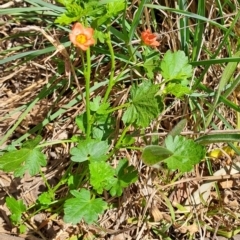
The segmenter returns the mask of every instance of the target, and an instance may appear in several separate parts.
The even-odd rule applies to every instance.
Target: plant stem
[[[143,149],[142,147],[128,147],[127,145],[126,149],[130,150],[134,150],[141,151],[142,153]]]
[[[88,167],[86,163],[85,165],[81,166],[83,167],[82,171],[80,175],[80,180],[79,178],[78,183],[76,189],[78,189],[84,184],[83,180],[84,182],[84,178],[86,178],[88,170]]]
[[[85,86],[86,96],[86,107],[87,123],[86,138],[88,139],[90,138],[91,130],[92,121],[91,120],[90,103],[90,85],[91,67],[90,49],[89,47],[86,52],[87,60],[86,65],[84,67]]]
[[[48,182],[45,176],[41,170],[39,171],[41,172],[39,172],[43,180],[43,181],[45,184],[49,192],[51,192],[51,194],[55,193],[52,191],[52,189],[48,183]]]
[[[77,142],[72,140],[66,139],[68,140],[57,140],[46,142],[43,143],[36,146],[35,148],[42,148],[48,146],[52,146],[56,144],[71,143]]]
[[[110,94],[111,91],[113,87],[118,80],[121,76],[121,72],[114,80],[115,68],[115,59],[114,50],[112,44],[110,32],[110,30],[108,30],[108,33],[106,42],[109,48],[110,55],[111,59],[111,70],[109,82],[108,87],[105,94],[103,101],[103,103],[106,103]],[[135,62],[136,60],[135,54],[138,48],[136,48],[133,52],[132,50],[132,46],[129,45],[128,48],[129,51],[131,56],[130,57],[129,62],[132,58]],[[123,69],[124,69],[128,66],[127,62],[125,66]]]
[[[67,181],[69,177],[68,174],[69,176],[70,171],[71,171],[74,164],[74,162],[71,162],[67,169],[63,175],[60,180],[57,184],[52,190],[52,192],[53,192],[55,193],[61,185],[65,184]]]
[[[113,86],[114,86],[115,82],[114,78],[115,68],[115,57],[113,48],[111,40],[110,32],[108,29],[108,33],[106,42],[108,46],[110,52],[111,62],[111,70],[109,82],[108,87],[105,94],[103,101],[103,103],[106,103]]]
[[[111,109],[108,111],[107,110],[107,114],[111,113],[120,109],[122,109],[129,106],[130,104],[131,103],[127,103],[123,104]]]
[[[127,47],[130,54],[130,61],[132,58],[133,62],[136,62],[136,58],[135,54],[138,48],[138,47],[134,50],[132,46],[133,45],[128,45]]]
[[[121,145],[121,143],[126,134],[129,129],[130,125],[128,126],[126,126],[121,134],[121,135],[118,140],[116,144],[115,145],[115,146],[112,150],[108,155],[108,159],[112,156],[113,156],[114,153],[118,150],[119,150],[119,149]]]

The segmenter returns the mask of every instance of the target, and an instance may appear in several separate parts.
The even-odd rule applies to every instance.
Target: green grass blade
[[[67,104],[62,107],[48,117],[44,119],[41,123],[34,127],[28,132],[26,133],[15,141],[11,143],[14,145],[21,143],[22,141],[27,139],[27,138],[41,129],[55,119],[66,112],[69,109],[73,107],[73,106],[81,101],[82,101],[81,95],[77,94],[76,93],[76,97]],[[107,81],[100,82],[94,85],[90,90],[91,92],[95,91],[99,88],[108,84],[109,80],[105,80]],[[85,96],[85,92],[83,95]]]
[[[111,33],[118,38],[124,42],[127,42],[128,40],[127,36],[121,32],[117,30],[117,29],[112,26],[110,28]]]
[[[231,84],[228,85],[224,93],[224,94],[219,96],[219,102],[217,103],[223,103],[234,110],[238,112],[240,111],[240,107],[231,101],[226,98],[239,86],[240,82],[240,76],[239,76],[234,80],[233,80]],[[202,97],[210,97],[214,96],[215,92],[209,88],[208,88],[204,85],[203,84],[199,84],[199,89],[202,90],[208,94],[206,95],[202,95]],[[194,98],[195,96],[195,94],[193,94],[191,98]],[[196,95],[196,97],[199,97],[201,95]]]
[[[218,8],[218,12],[220,17],[224,16],[222,5],[220,0],[216,0],[216,4]],[[223,26],[224,24],[224,18],[220,18],[220,21]]]
[[[187,17],[197,19],[202,21],[207,22],[223,30],[223,31],[227,32],[228,29],[217,22],[209,19],[205,17],[201,16],[197,14],[186,11],[181,10],[167,7],[163,6],[156,5],[150,4],[145,4],[146,7],[153,8],[155,9],[168,11],[176,13]]]
[[[230,93],[231,95],[235,89],[239,86],[240,82],[240,77],[239,75],[236,79],[231,82],[230,87],[226,89],[226,90],[222,96],[225,98],[229,97]]]
[[[50,83],[45,86],[31,103],[29,103],[29,104],[25,110],[19,118],[12,128],[8,130],[8,131],[3,137],[0,142],[0,146],[8,139],[19,125],[22,121],[33,108],[39,100],[43,99],[44,98],[56,90],[56,85],[52,86],[54,87],[50,87]],[[61,85],[57,85],[58,88],[62,87]]]
[[[237,57],[233,56],[229,58],[226,58],[215,59],[203,60],[190,62],[191,65],[194,66],[198,66],[211,65],[223,63],[234,62],[240,62],[240,57]]]
[[[217,49],[214,54],[210,57],[211,59],[215,59],[221,50],[224,45],[228,40],[228,39],[231,34],[234,27],[240,16],[240,10],[235,17],[231,25],[227,31],[225,33],[222,41],[219,45]],[[211,65],[207,66],[206,66],[204,70],[201,74],[197,81],[195,82],[193,88],[192,86],[192,90],[195,90],[198,86],[201,81],[202,81],[210,66]]]
[[[212,109],[210,109],[209,115],[206,122],[206,126],[207,128],[212,120],[213,116],[213,115],[219,100],[219,98],[222,92],[226,86],[227,84],[230,80],[237,67],[238,62],[231,62],[227,64],[226,68],[225,68],[222,76],[220,80],[218,89],[214,98],[214,101]],[[240,51],[233,56],[236,57],[240,57]]]
[[[20,53],[0,60],[0,65],[3,64],[25,57],[27,57],[27,56],[32,58],[45,54],[50,53],[56,50],[57,49],[53,46],[49,47],[47,47],[43,49],[39,50],[37,50],[25,52]],[[68,42],[62,43],[63,46],[68,47],[72,44],[71,43],[69,40]]]
[[[4,9],[0,9],[0,15],[21,15],[22,13],[33,12],[39,12],[40,14],[45,11],[49,11],[49,8],[45,7],[30,7],[26,8],[14,8]],[[59,15],[56,13],[52,13],[57,16]]]
[[[140,22],[144,8],[144,5],[149,1],[147,0],[141,0],[141,1],[136,14],[135,15],[133,20],[132,23],[128,36],[128,43],[131,42],[136,31],[136,29]]]
[[[38,6],[38,5],[44,7],[48,8],[49,10],[53,10],[60,13],[64,13],[66,11],[64,7],[60,7],[56,5],[40,0],[34,0],[34,2],[31,0],[25,0],[25,2],[27,2],[33,5]]]
[[[234,142],[240,142],[240,134],[228,134],[224,133],[222,134],[211,134],[202,136],[195,140],[197,143],[205,145],[208,144],[216,143],[220,143],[225,142],[225,143]]]
[[[203,43],[204,37],[203,38],[205,25],[203,21],[199,19],[197,19],[197,25],[195,29],[193,43],[193,50],[192,57],[193,61],[196,61],[199,57],[200,51]],[[202,0],[198,1],[198,6],[197,13],[202,17],[206,16],[205,15],[205,0]]]
[[[185,17],[181,17],[179,20],[180,32],[181,45],[181,49],[188,55],[188,47],[189,35],[188,18],[186,15]],[[179,8],[180,10],[185,11],[188,4],[188,1],[186,0],[179,0],[178,2]]]
[[[202,106],[202,105],[199,100],[192,97],[191,96],[189,103],[191,109],[194,109],[192,116],[193,115],[194,122],[197,123],[198,123],[199,119],[198,121],[198,115],[194,114],[194,111],[198,110],[200,114],[200,119],[203,119],[203,124],[205,124],[205,117],[204,112]],[[198,124],[197,130],[201,130],[201,126]],[[195,105],[195,109],[194,107]]]
[[[168,209],[170,213],[171,217],[171,221],[174,223],[176,218],[175,213],[175,211],[173,207],[171,202],[163,192],[159,191],[160,195],[161,195],[162,199],[164,199],[166,206]]]
[[[231,125],[224,117],[224,116],[217,111],[216,110],[216,115],[223,123],[228,129],[234,129]],[[237,146],[235,141],[234,143],[231,142],[227,142],[228,146],[236,152],[236,154],[240,155],[240,150],[235,146]],[[218,130],[218,127],[217,126],[212,124],[213,128],[216,130]]]

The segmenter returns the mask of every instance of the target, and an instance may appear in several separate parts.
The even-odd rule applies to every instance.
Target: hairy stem
[[[84,68],[85,85],[86,97],[85,96],[86,103],[86,107],[87,123],[86,138],[88,139],[90,138],[91,130],[92,121],[91,120],[90,103],[90,85],[91,67],[91,61],[90,52],[90,48],[88,48],[86,52],[87,60],[86,64]]]

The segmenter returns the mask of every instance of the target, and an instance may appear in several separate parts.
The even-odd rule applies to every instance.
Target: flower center
[[[83,44],[87,42],[87,38],[86,35],[82,34],[80,34],[76,36],[76,41],[81,44]]]

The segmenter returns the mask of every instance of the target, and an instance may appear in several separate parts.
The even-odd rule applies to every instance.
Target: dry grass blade
[[[79,84],[78,79],[76,75],[74,67],[71,62],[68,52],[67,52],[65,47],[61,44],[58,38],[54,38],[50,35],[46,33],[46,31],[41,28],[37,26],[26,26],[28,27],[18,28],[13,29],[16,31],[25,31],[23,32],[34,31],[39,32],[43,34],[49,42],[53,43],[52,44],[56,49],[55,53],[54,53],[45,60],[46,62],[59,52],[63,57],[65,62],[65,71],[66,77],[67,75],[69,79],[69,83],[68,87],[70,86],[71,78],[70,70],[75,80],[75,82],[82,97],[83,101],[85,101],[84,99],[82,90]]]
[[[1,67],[0,72],[0,134],[1,138],[0,167],[1,157],[12,151],[19,153],[21,149],[27,148],[24,141],[33,141],[41,134],[42,140],[32,151],[31,159],[37,153],[47,157],[47,165],[41,165],[39,173],[33,176],[26,174],[20,178],[14,178],[11,172],[0,172],[0,181],[2,188],[0,192],[1,209],[0,214],[0,222],[5,234],[17,234],[22,225],[13,226],[9,207],[5,206],[7,196],[14,197],[21,207],[21,199],[28,209],[20,216],[21,224],[27,227],[26,234],[18,234],[22,239],[35,238],[60,240],[73,239],[139,240],[158,239],[171,240],[231,238],[240,232],[239,208],[240,197],[239,190],[240,169],[239,158],[233,150],[229,153],[223,142],[211,141],[204,145],[196,140],[201,136],[232,135],[238,137],[240,123],[238,114],[240,99],[238,92],[238,84],[230,79],[238,79],[239,42],[238,22],[239,10],[239,2],[235,0],[217,1],[132,1],[124,5],[126,1],[80,1],[62,1],[44,0],[6,1],[0,4],[0,12],[7,13],[1,17],[0,46]],[[192,170],[186,173],[180,171],[186,162],[182,161],[180,166],[171,169],[164,162],[157,170],[147,166],[141,161],[142,149],[149,145],[157,145],[164,146],[167,135],[174,137],[179,135],[186,140],[193,139],[194,144],[198,144],[209,152],[196,164],[192,164]],[[167,51],[183,52],[192,70],[183,83],[192,91],[179,97],[169,90],[161,63]],[[74,48],[67,48],[69,41],[68,34],[70,25],[80,19],[86,28],[94,28],[95,44],[86,56]],[[90,193],[89,200],[75,204],[71,210],[69,216],[78,212],[79,208],[86,203],[94,203],[90,208],[92,215],[88,214],[76,220],[74,225],[65,223],[67,200],[75,201],[77,194]],[[134,110],[132,114],[138,119],[151,115],[149,108],[153,96],[160,96],[152,109],[162,108],[160,113],[145,128],[136,122],[124,120],[123,116],[131,106]],[[147,28],[153,33],[159,46],[154,48],[143,44],[140,33]],[[96,178],[92,177],[93,170],[90,159],[94,153],[98,159],[103,148],[107,148],[105,155],[110,158],[99,161]],[[159,92],[152,94],[138,90],[147,82],[151,83]],[[104,142],[105,147],[88,144],[84,140]],[[82,155],[73,155],[74,151],[86,152],[90,148],[82,162]],[[86,93],[86,70],[88,66],[89,93]],[[232,74],[225,75],[224,70],[228,63]],[[96,213],[97,218],[91,223],[87,224],[87,220]],[[86,138],[86,126],[90,126],[90,137]],[[84,41],[84,35],[76,35],[77,40]],[[217,149],[222,153],[217,155],[209,154]],[[197,156],[197,151],[187,151],[186,158],[190,153]],[[174,78],[171,83],[179,83],[182,79]],[[177,93],[181,93],[183,85],[178,85]],[[85,119],[86,109],[89,109],[90,117]],[[142,107],[147,109],[143,114],[137,110]],[[88,107],[85,100],[87,94],[90,102]],[[169,59],[170,73],[174,71]],[[103,209],[101,213],[97,212],[96,206]],[[103,179],[111,171],[111,177]],[[176,162],[182,156],[176,155]],[[238,52],[235,57],[231,57],[234,52]],[[135,181],[129,183],[131,176]],[[79,215],[89,207],[88,204]],[[139,91],[141,95],[134,99]],[[140,105],[134,105],[139,99]],[[124,6],[123,11],[117,11]],[[118,182],[112,187],[112,182]],[[147,102],[140,102],[145,98]],[[239,148],[235,143],[235,149]],[[86,59],[90,60],[88,65]]]

